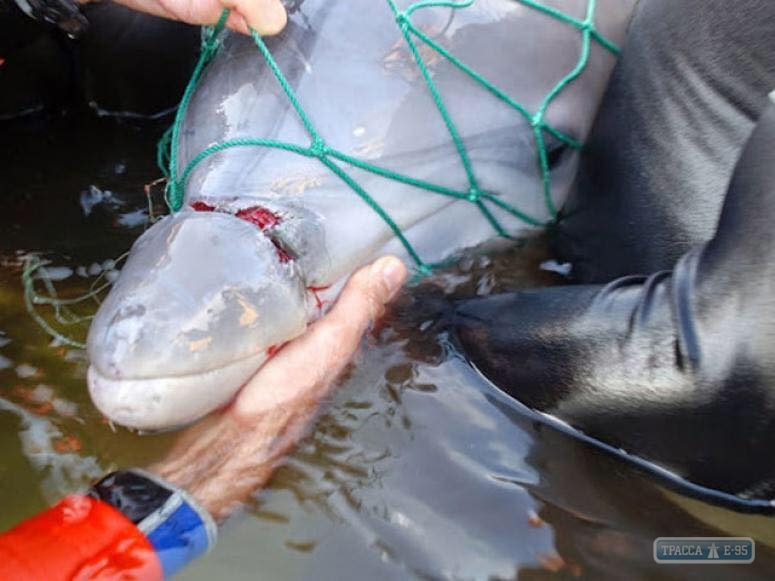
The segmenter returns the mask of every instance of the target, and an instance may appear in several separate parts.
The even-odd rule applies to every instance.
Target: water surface
[[[287,459],[270,485],[224,527],[216,550],[180,575],[180,579],[402,579],[407,578],[584,579],[766,579],[774,573],[772,519],[732,513],[663,489],[653,478],[628,464],[534,421],[456,356],[443,335],[431,325],[438,301],[424,311],[418,288],[407,292],[386,322],[366,340],[366,346],[311,433]],[[0,529],[6,529],[69,492],[81,489],[105,470],[147,463],[165,453],[175,434],[140,435],[109,425],[88,401],[83,351],[53,341],[30,317],[24,304],[21,280],[22,261],[33,253],[51,261],[53,276],[72,274],[55,284],[64,297],[84,293],[107,262],[123,254],[143,229],[148,206],[143,186],[160,176],[154,164],[155,144],[162,127],[138,127],[80,115],[1,127],[0,137]],[[493,256],[469,258],[431,282],[464,295],[552,282],[552,277],[537,270],[543,256],[542,242],[536,240]],[[759,538],[754,565],[701,567],[655,565],[651,544],[657,536],[716,536],[726,534]],[[61,328],[83,340],[85,327]]]

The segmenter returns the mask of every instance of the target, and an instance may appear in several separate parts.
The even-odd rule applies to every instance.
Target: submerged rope
[[[94,314],[80,315],[72,311],[72,307],[81,307],[87,312],[91,312],[90,306],[83,303],[93,303],[99,307],[102,297],[112,285],[107,275],[108,270],[102,269],[89,286],[88,291],[72,298],[64,298],[60,296],[53,282],[45,270],[51,263],[32,253],[25,258],[21,277],[25,307],[31,317],[42,329],[60,344],[84,350],[87,344],[59,331],[57,327],[67,327],[80,326],[85,333]],[[49,323],[39,311],[39,307],[50,308],[53,312],[53,318],[56,325]],[[128,255],[128,251],[112,261],[111,269],[117,267]],[[36,283],[42,284],[45,293],[38,292]]]
[[[507,232],[485,203],[489,203],[532,226],[545,226],[544,222],[501,200],[496,194],[480,189],[468,152],[418,47],[418,41],[425,44],[527,120],[533,129],[538,155],[537,165],[541,175],[544,202],[550,215],[555,218],[557,210],[551,195],[550,164],[544,136],[544,131],[573,149],[580,149],[581,143],[550,126],[544,119],[552,101],[583,72],[588,62],[593,40],[615,55],[619,49],[596,30],[594,22],[596,0],[588,0],[586,17],[580,20],[532,0],[514,0],[580,30],[582,39],[581,50],[576,66],[547,93],[536,112],[532,113],[415,26],[410,18],[418,10],[433,7],[445,7],[455,10],[471,7],[475,0],[419,0],[401,12],[393,0],[387,0],[390,9],[454,144],[468,181],[467,190],[460,191],[414,178],[351,156],[328,146],[303,108],[296,95],[261,36],[251,29],[250,35],[311,138],[308,146],[257,137],[227,140],[211,145],[198,154],[179,172],[178,149],[181,128],[189,103],[207,65],[216,54],[229,12],[224,10],[217,24],[204,30],[201,54],[184,93],[173,124],[160,140],[157,150],[157,161],[168,180],[165,197],[171,212],[179,211],[183,203],[185,184],[195,167],[209,156],[232,147],[262,147],[279,149],[307,157],[316,158],[377,213],[398,239],[416,264],[420,274],[429,272],[438,265],[425,263],[400,228],[380,204],[348,173],[333,160],[339,161],[382,177],[437,194],[465,200],[477,206],[499,236],[508,237]]]

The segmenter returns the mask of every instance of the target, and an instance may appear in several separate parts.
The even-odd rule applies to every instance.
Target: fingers
[[[232,11],[227,22],[229,27],[247,35],[249,27],[257,31],[262,36],[278,34],[285,26],[287,21],[287,14],[280,0],[220,0],[222,6]]]
[[[228,8],[231,12],[227,21],[227,27],[247,35],[251,26],[262,36],[278,34],[284,27],[287,21],[287,14],[280,0],[114,0],[118,3],[139,11],[196,25],[212,25],[217,22],[224,8]],[[83,2],[87,0],[77,0]]]
[[[361,269],[350,278],[332,310],[315,324],[303,335],[290,343],[265,365],[260,370],[242,390],[231,411],[239,420],[249,422],[250,418],[301,397],[321,398],[353,356],[365,331],[383,312],[386,304],[395,297],[407,276],[407,270],[402,261],[394,257],[384,257]]]

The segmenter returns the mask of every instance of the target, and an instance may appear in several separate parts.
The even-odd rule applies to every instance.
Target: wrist
[[[172,575],[193,559],[207,552],[215,543],[217,536],[217,528],[210,514],[188,493],[156,475],[139,469],[129,469],[111,473],[92,486],[88,495],[112,506],[120,512],[142,532],[154,548],[164,571],[165,578]]]

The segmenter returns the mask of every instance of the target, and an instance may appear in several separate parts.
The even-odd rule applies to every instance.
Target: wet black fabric
[[[770,0],[642,0],[636,7],[625,44],[583,152],[578,179],[563,209],[553,242],[555,252],[562,260],[572,262],[574,280],[586,283],[607,282],[618,276],[649,273],[670,268],[689,248],[712,238],[735,162],[765,105],[767,93],[775,88],[775,3]]]
[[[137,12],[110,2],[91,4],[84,9],[90,23],[88,31],[75,42],[57,28],[34,21],[19,10],[13,2],[0,2],[0,120],[91,105],[106,114],[127,114],[140,117],[158,115],[176,106],[189,79],[199,52],[200,37],[199,28]]]
[[[765,92],[775,87],[775,2],[641,1],[624,54],[595,126],[565,226],[561,226],[559,244],[573,249],[578,278],[606,283],[535,289],[458,303],[454,319],[459,340],[470,360],[499,387],[528,406],[555,415],[597,439],[670,468],[697,483],[729,492],[765,498],[775,493],[775,465],[770,460],[775,444],[775,107]],[[746,145],[755,118],[761,117]]]
[[[0,2],[0,120],[39,112],[68,101],[73,89],[74,66],[62,35],[50,34],[47,29],[26,16],[13,2]]]
[[[80,57],[83,68],[82,89],[85,101],[94,103],[104,112],[122,114],[155,115],[176,107],[189,80],[199,54],[200,28],[137,12],[119,5],[108,3],[98,3],[90,6],[86,12],[90,23],[89,31],[80,41]]]

